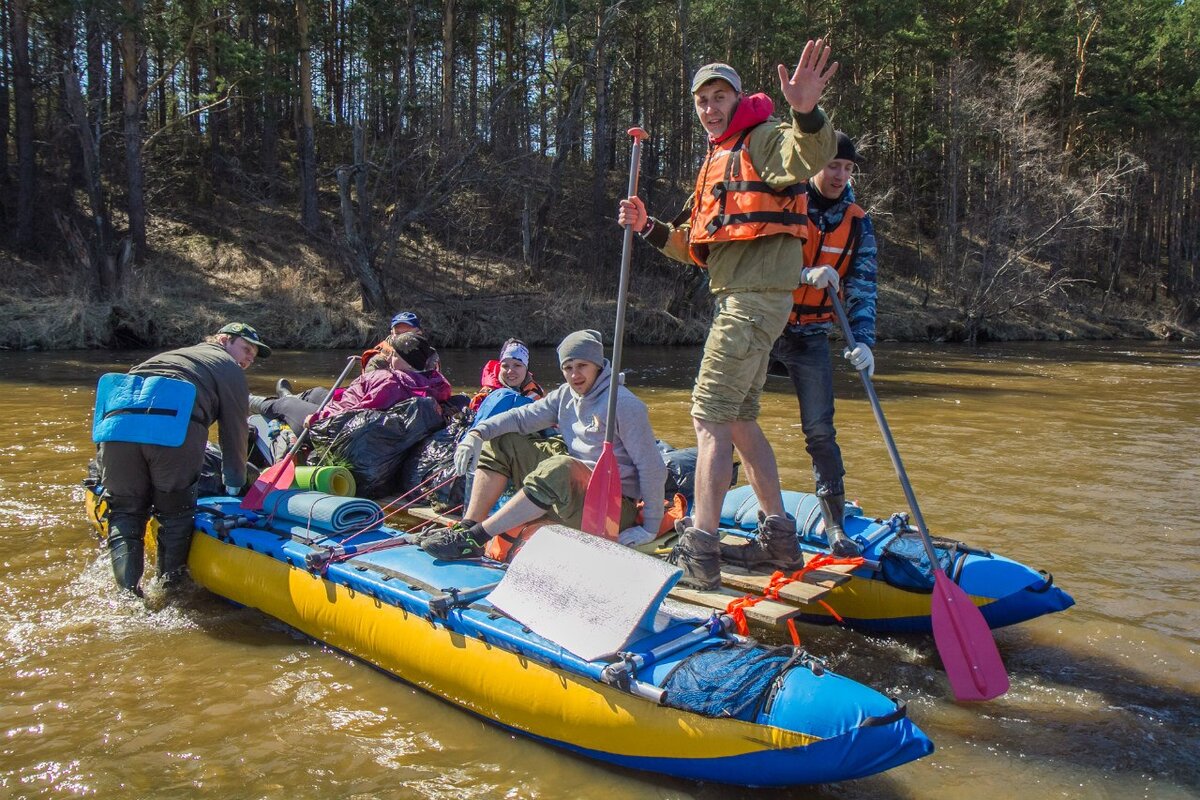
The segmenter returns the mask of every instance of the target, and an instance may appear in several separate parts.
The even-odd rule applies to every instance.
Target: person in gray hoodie
[[[490,537],[542,518],[579,528],[588,482],[603,449],[611,367],[604,355],[601,334],[591,329],[569,334],[556,349],[566,382],[536,402],[513,409],[483,421],[464,436],[455,453],[455,468],[460,475],[475,471],[471,494],[463,520],[451,527],[434,529],[421,538],[420,547],[439,560],[480,557]],[[621,543],[633,546],[647,542],[656,537],[663,516],[666,466],[656,446],[646,405],[622,385],[618,385],[613,450],[622,478]],[[513,497],[493,514],[488,515],[510,482],[520,487]],[[542,439],[528,435],[557,425],[563,439]],[[639,500],[644,503],[642,524],[636,524]]]

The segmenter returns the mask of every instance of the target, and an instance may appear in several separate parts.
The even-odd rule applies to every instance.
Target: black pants
[[[314,387],[296,395],[269,399],[263,403],[263,410],[268,418],[282,419],[292,430],[298,433],[304,428],[304,419],[318,410],[320,404],[328,394],[328,390],[323,387]]]
[[[175,447],[119,442],[107,442],[100,445],[97,459],[109,509],[109,527],[108,544],[116,581],[122,588],[136,590],[144,569],[143,561],[145,528],[152,513],[159,523],[157,564],[160,575],[176,574],[186,563],[194,524],[197,482],[202,467],[208,434],[203,426],[193,422],[182,445]]]

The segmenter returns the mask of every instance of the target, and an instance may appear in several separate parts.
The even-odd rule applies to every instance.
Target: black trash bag
[[[694,482],[698,451],[697,447],[663,450],[665,443],[658,442],[662,456],[667,468],[667,473],[664,496],[669,499],[674,497],[676,493],[683,494],[690,508],[694,501]]]
[[[321,464],[346,466],[352,473],[356,482],[356,496],[368,498],[377,498],[396,493],[400,489],[401,467],[408,452],[414,445],[434,431],[441,429],[445,424],[437,402],[431,398],[412,398],[396,405],[387,411],[367,410],[346,412],[321,420],[310,427],[310,439],[315,457]]]
[[[690,509],[694,502],[694,483],[698,452],[697,447],[675,448],[663,440],[656,440],[656,444],[667,467],[667,474],[664,497],[669,501],[678,493],[684,496]],[[735,457],[730,484],[731,488],[737,485],[739,465]]]
[[[454,454],[458,443],[469,429],[474,415],[460,414],[453,417],[445,428],[428,437],[411,452],[402,469],[402,485],[405,492],[423,483],[422,492],[440,487],[430,493],[427,503],[436,511],[443,512],[463,505],[465,498],[465,476],[454,476]],[[449,480],[443,487],[439,485]]]

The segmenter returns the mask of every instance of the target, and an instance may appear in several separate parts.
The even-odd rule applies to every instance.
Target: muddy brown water
[[[1003,699],[980,705],[954,704],[927,637],[879,637],[802,625],[805,645],[840,671],[909,702],[909,712],[938,746],[934,755],[882,775],[842,784],[770,792],[684,782],[602,766],[514,736],[300,635],[256,611],[234,607],[197,588],[172,604],[126,600],[113,591],[108,566],[82,514],[80,481],[91,450],[89,427],[95,380],[105,371],[127,367],[146,353],[0,353],[0,797],[493,798],[793,798],[1200,797],[1200,350],[1167,344],[1011,344],[977,349],[889,344],[879,347],[876,386],[930,528],[1050,571],[1078,603],[1074,608],[996,634],[1014,686]],[[874,515],[902,510],[903,498],[857,378],[839,364],[837,424],[847,463],[849,493]],[[649,404],[657,434],[679,447],[691,442],[687,385],[699,355],[696,349],[627,348],[630,384]],[[777,451],[786,487],[808,490],[811,479],[790,387],[782,381],[769,383],[762,422]],[[298,384],[329,381],[340,371],[341,353],[280,353],[252,367],[251,388],[267,391],[281,374]],[[445,369],[457,387],[473,385],[489,352],[444,352]],[[557,382],[548,347],[533,362],[544,384]]]

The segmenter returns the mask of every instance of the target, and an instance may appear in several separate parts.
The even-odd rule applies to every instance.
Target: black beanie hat
[[[834,158],[851,161],[857,164],[861,164],[861,160],[856,150],[854,142],[848,135],[841,131],[835,131],[837,146],[837,151]]]
[[[415,370],[424,372],[431,357],[436,354],[436,350],[423,335],[413,332],[409,332],[401,334],[389,336],[385,342]]]

